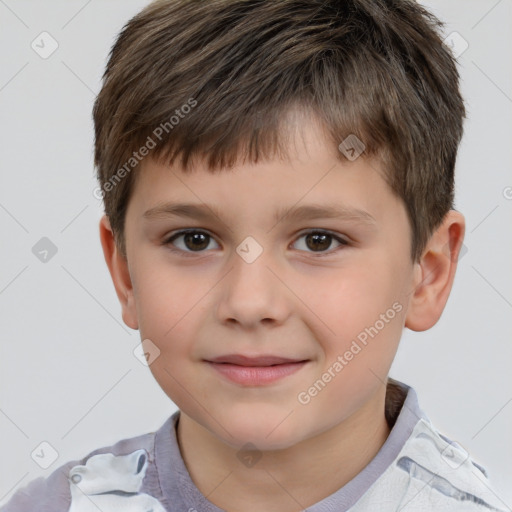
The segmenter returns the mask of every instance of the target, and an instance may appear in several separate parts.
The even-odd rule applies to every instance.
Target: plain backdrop
[[[1,348],[0,445],[0,503],[7,501],[15,490],[39,476],[47,476],[60,465],[115,441],[158,429],[176,408],[132,352],[139,342],[139,333],[124,325],[118,300],[103,257],[97,230],[103,204],[94,197],[93,134],[91,111],[111,45],[122,26],[148,2],[144,0],[73,1],[0,0],[0,132],[1,150],[0,225],[2,236],[0,276]],[[416,388],[422,408],[441,432],[466,448],[475,460],[488,469],[493,485],[506,506],[512,509],[512,172],[512,59],[512,0],[437,0],[424,3],[446,23],[445,32],[460,54],[458,58],[468,115],[456,170],[456,208],[464,214],[467,222],[466,247],[445,312],[435,328],[417,334],[406,329],[390,375]],[[35,455],[43,450],[48,463],[55,449],[55,461],[44,470]],[[45,262],[38,257],[40,246],[49,251]],[[58,44],[54,52],[45,58],[40,55]]]

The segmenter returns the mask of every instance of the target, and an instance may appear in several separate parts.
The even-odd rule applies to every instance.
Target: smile
[[[230,355],[220,357],[206,361],[214,370],[229,380],[238,384],[246,386],[260,386],[275,382],[293,374],[305,366],[309,360],[297,360],[273,356],[248,357],[239,355]]]

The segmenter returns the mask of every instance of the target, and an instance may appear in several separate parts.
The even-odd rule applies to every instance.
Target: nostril
[[[143,454],[139,457],[138,462],[136,474],[140,473],[144,466],[146,461],[146,456],[147,455]]]

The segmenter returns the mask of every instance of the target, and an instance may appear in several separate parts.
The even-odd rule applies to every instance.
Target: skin
[[[123,258],[116,246],[107,216],[100,220],[100,235],[105,257],[121,305],[124,322],[158,347],[160,354],[149,367],[162,389],[182,411],[177,432],[181,452],[194,484],[212,503],[227,511],[291,512],[303,509],[323,499],[351,480],[374,458],[390,433],[384,416],[385,384],[404,326],[419,332],[430,328],[439,320],[451,290],[465,229],[464,216],[452,210],[430,240],[420,260],[414,264],[410,258],[411,231],[404,204],[390,190],[381,175],[380,163],[363,157],[343,162],[317,122],[301,123],[301,138],[296,130],[289,146],[288,158],[250,164],[242,161],[231,171],[210,174],[200,162],[188,176],[176,163],[171,167],[146,158],[127,210],[125,228],[127,259]],[[232,353],[251,355],[269,354],[309,360],[299,371],[274,383],[261,386],[246,386],[229,382],[203,360]],[[307,204],[334,202],[366,211],[376,220],[371,226],[348,219],[322,218],[297,221],[290,217],[274,220],[274,210]],[[298,394],[308,390],[350,347],[354,339],[397,303],[402,307],[354,357],[306,404],[299,402]],[[206,203],[217,208],[221,216],[203,220],[175,217],[143,219],[145,211],[167,201]],[[171,235],[184,228],[195,228],[208,234],[200,251],[182,236],[164,245]],[[264,251],[249,264],[235,250],[247,236],[253,237]],[[319,229],[327,230],[350,242],[345,247],[330,237],[319,250],[305,236]],[[250,441],[262,456],[253,466],[242,463],[239,451]]]

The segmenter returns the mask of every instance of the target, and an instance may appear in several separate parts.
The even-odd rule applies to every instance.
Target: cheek
[[[333,273],[323,281],[322,286],[311,287],[308,295],[307,304],[314,313],[322,320],[329,329],[331,333],[343,339],[356,335],[366,327],[373,324],[392,307],[395,302],[403,300],[402,296],[399,292],[401,286],[388,271],[381,270],[375,265],[369,265],[359,268],[353,267],[337,274]],[[396,311],[390,311],[390,316],[395,317]]]
[[[149,339],[157,345],[163,356],[169,353],[178,354],[185,350],[186,341],[191,337],[187,335],[187,329],[190,330],[194,317],[194,310],[201,306],[201,298],[205,293],[201,286],[197,286],[184,276],[175,270],[158,271],[155,266],[136,276],[135,297],[141,340]]]
[[[340,274],[323,287],[323,293],[312,296],[311,308],[323,320],[318,324],[324,326],[316,334],[325,354],[325,370],[330,369],[340,355],[343,359],[343,373],[346,378],[359,382],[361,369],[374,379],[367,368],[372,368],[377,375],[385,375],[391,364],[402,333],[405,308],[403,304],[403,296],[399,293],[400,283],[393,279],[389,271],[379,270],[378,265],[366,265],[359,268],[352,267],[345,275]]]

